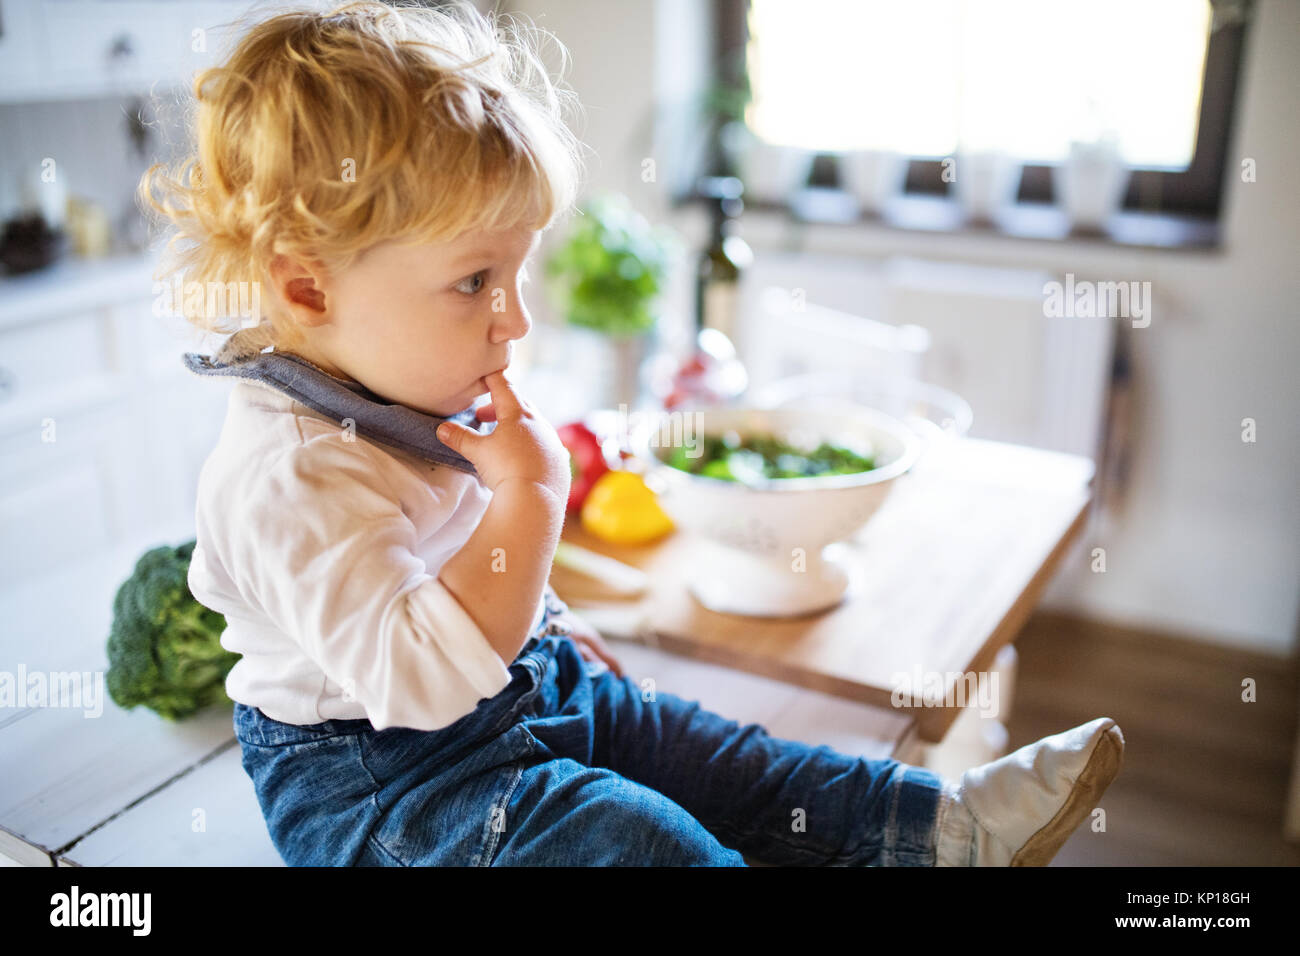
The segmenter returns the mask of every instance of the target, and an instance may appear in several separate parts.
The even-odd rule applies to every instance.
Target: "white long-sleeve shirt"
[[[363,439],[277,389],[241,379],[233,385],[220,438],[201,469],[196,508],[196,542],[187,579],[196,600],[227,618],[221,646],[242,656],[226,677],[227,695],[282,722],[305,725],[338,718],[368,718],[377,730],[397,726],[434,731],[450,724],[508,686],[509,671],[468,613],[437,577],[438,569],[470,538],[492,496],[475,476]],[[529,632],[541,623],[547,601],[544,593]]]

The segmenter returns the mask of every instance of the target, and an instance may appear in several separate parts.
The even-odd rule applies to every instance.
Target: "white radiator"
[[[975,415],[970,435],[1083,455],[1095,459],[1100,451],[1115,320],[1107,318],[1056,317],[1046,314],[1044,285],[1063,278],[1041,271],[1003,269],[895,258],[884,269],[884,312],[890,323],[916,323],[931,332],[931,347],[924,360],[923,378],[958,393],[970,403]]]

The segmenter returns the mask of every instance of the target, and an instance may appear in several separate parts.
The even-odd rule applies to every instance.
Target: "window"
[[[754,96],[747,120],[764,140],[827,150],[884,148],[915,155],[950,156],[960,149],[1002,149],[1021,159],[1053,162],[1066,158],[1071,139],[1093,140],[1108,132],[1116,135],[1125,159],[1133,166],[1185,170],[1195,147],[1201,83],[1211,17],[1208,0],[1054,0],[914,0],[910,3],[830,0],[751,0],[749,67]]]
[[[1238,68],[1250,0],[740,0],[719,0],[720,60],[742,48],[751,98],[745,116],[747,125],[766,141],[800,146],[828,154],[854,149],[886,149],[910,156],[907,192],[947,193],[942,160],[963,150],[1000,150],[1025,163],[1017,199],[1022,202],[1052,202],[1051,168],[1068,156],[1071,142],[1113,138],[1132,173],[1124,208],[1210,218],[1217,217]]]

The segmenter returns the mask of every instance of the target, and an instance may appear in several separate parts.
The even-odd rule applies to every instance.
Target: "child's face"
[[[388,400],[443,417],[464,409],[487,390],[483,377],[510,364],[513,340],[524,338],[532,324],[521,295],[525,261],[535,249],[540,233],[525,227],[505,232],[473,231],[451,242],[414,245],[383,243],[365,252],[351,268],[329,277],[325,285],[322,323],[306,331],[318,357],[325,360],[326,371],[341,372]]]

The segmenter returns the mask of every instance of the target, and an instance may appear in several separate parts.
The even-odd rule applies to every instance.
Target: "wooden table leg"
[[[1009,751],[1006,723],[1009,719],[1013,700],[1018,657],[1013,645],[1009,644],[999,650],[989,675],[997,674],[996,715],[983,716],[977,705],[968,704],[940,743],[933,744],[921,743],[920,754],[922,765],[954,781],[967,769],[997,759]]]

